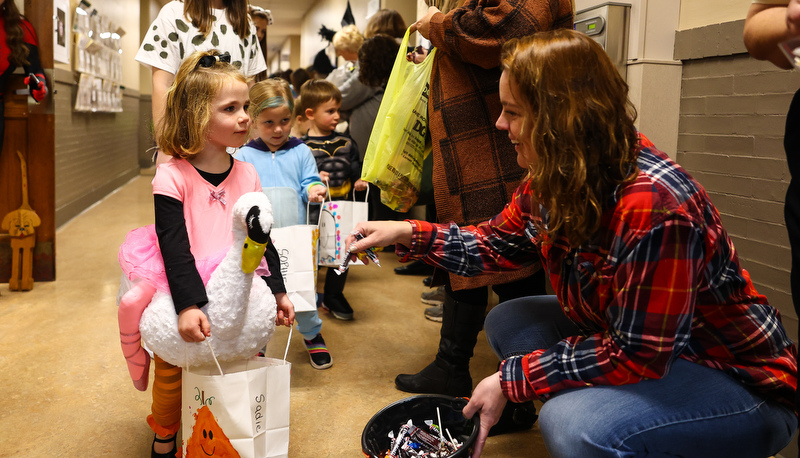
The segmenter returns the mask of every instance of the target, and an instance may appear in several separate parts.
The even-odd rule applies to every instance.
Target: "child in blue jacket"
[[[312,152],[301,140],[290,136],[293,119],[294,102],[289,84],[281,79],[268,79],[254,85],[250,91],[250,116],[253,121],[253,127],[258,137],[237,151],[236,158],[253,164],[259,176],[263,190],[270,198],[273,208],[274,228],[306,223],[306,203],[311,202],[322,202],[327,188],[322,184]],[[321,333],[322,322],[316,310],[296,313],[298,331],[304,336],[304,342],[309,353],[311,364],[315,369],[326,369],[332,365],[332,359]]]

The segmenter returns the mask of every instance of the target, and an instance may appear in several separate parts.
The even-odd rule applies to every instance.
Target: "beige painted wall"
[[[291,69],[293,70],[301,67],[306,68],[311,64],[302,64],[300,52],[296,52],[301,49],[301,37],[298,35],[292,35],[287,38],[282,45],[280,53],[273,58],[269,66],[269,73],[273,73]]]
[[[383,0],[381,6],[383,8],[396,10],[403,18],[407,26],[413,23],[417,18],[417,8],[415,4],[408,0]]]
[[[680,17],[679,30],[685,30],[714,24],[727,22],[744,19],[752,0],[680,0]],[[679,0],[665,0],[669,2]]]

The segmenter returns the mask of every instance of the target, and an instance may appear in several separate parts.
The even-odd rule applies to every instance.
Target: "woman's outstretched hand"
[[[365,237],[358,241],[353,234],[349,234],[345,241],[345,245],[350,249],[351,255],[351,261],[357,260],[357,254],[362,252],[369,248],[380,247],[395,244],[400,244],[410,247],[412,234],[412,225],[404,221],[369,221],[358,223],[352,232],[357,232]],[[369,259],[368,257],[361,257],[362,261],[367,264]]]
[[[477,413],[480,418],[480,427],[472,457],[479,458],[488,436],[489,431],[499,420],[507,401],[502,391],[500,379],[500,371],[484,379],[476,386],[468,403],[463,409],[463,413],[466,418],[470,418]]]

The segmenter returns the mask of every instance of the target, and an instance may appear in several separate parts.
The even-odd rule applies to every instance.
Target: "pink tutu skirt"
[[[135,229],[129,232],[119,250],[118,259],[124,275],[129,280],[133,282],[144,281],[152,285],[158,290],[166,292],[170,291],[163,260],[155,231],[155,226],[153,224]],[[204,285],[207,285],[212,273],[228,253],[230,247],[222,249],[210,256],[200,259],[195,259],[196,266]],[[262,258],[261,262],[255,273],[260,276],[270,276],[266,263],[266,259]]]

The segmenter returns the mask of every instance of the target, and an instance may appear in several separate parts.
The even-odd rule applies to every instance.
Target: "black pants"
[[[336,274],[336,267],[329,267],[327,270],[323,292],[325,294],[337,294],[342,293],[345,286],[347,275],[349,270],[344,272],[341,274]]]
[[[540,271],[531,276],[513,282],[495,285],[491,286],[492,290],[498,295],[499,303],[522,297],[547,294],[545,283],[546,279],[543,270]],[[446,287],[447,293],[459,302],[475,304],[488,304],[488,292],[489,286],[453,291],[449,283],[449,275]]]
[[[784,141],[784,146],[790,173],[792,178],[786,193],[784,212],[786,225],[791,251],[791,266],[790,281],[792,298],[795,311],[800,317],[800,181],[800,131],[800,89],[794,96],[787,114]],[[796,404],[800,409],[800,394],[796,399]]]
[[[436,358],[445,364],[441,365],[457,371],[469,372],[469,361],[473,355],[478,335],[482,328],[488,302],[489,286],[462,290],[452,291],[448,275],[445,287],[446,298],[443,305],[442,326],[440,332],[440,341]],[[521,297],[546,294],[545,282],[546,277],[543,269],[530,276],[513,282],[491,286],[502,302]]]

